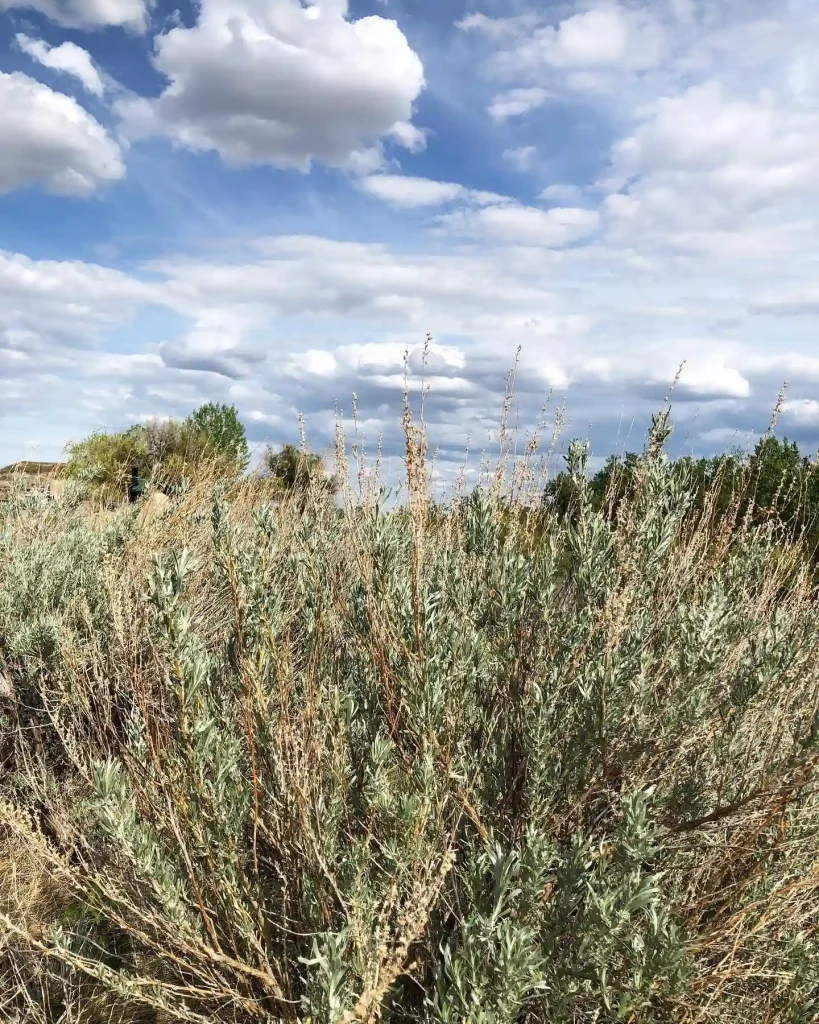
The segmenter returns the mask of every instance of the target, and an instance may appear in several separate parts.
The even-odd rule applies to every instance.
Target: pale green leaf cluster
[[[411,1021],[447,1024],[813,1021],[819,1013],[819,799],[819,655],[812,569],[801,550],[761,525],[726,533],[693,508],[690,488],[662,455],[662,421],[636,471],[636,488],[613,520],[589,499],[584,446],[569,451],[575,506],[565,517],[509,503],[482,489],[443,509],[419,502],[389,510],[380,501],[339,509],[325,488],[276,507],[229,500],[219,489],[182,498],[174,518],[151,531],[126,507],[100,525],[65,501],[40,508],[9,502],[0,523],[0,736],[0,884],[0,959],[7,1019],[55,1021]]]

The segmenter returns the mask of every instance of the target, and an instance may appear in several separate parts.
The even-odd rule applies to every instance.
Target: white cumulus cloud
[[[611,167],[600,183],[611,192],[604,206],[614,238],[623,241],[639,238],[673,250],[735,259],[768,258],[809,248],[816,229],[805,200],[819,197],[819,107],[795,106],[784,96],[766,88],[745,96],[728,92],[718,80],[708,80],[656,101],[641,110],[636,128],[613,146]]]
[[[0,9],[28,9],[35,10],[63,26],[71,28],[92,29],[110,26],[122,27],[137,31],[143,31],[147,26],[149,10],[153,5],[153,0],[0,0]]]
[[[104,92],[103,82],[88,52],[70,41],[66,41],[57,46],[51,46],[42,40],[32,38],[19,32],[15,38],[19,48],[30,57],[46,67],[72,76],[80,81],[86,90],[97,96],[102,96]]]
[[[119,147],[109,136],[103,127],[72,98],[57,92],[22,73],[0,74],[0,193],[37,183],[54,193],[72,195],[88,195],[102,184],[118,180],[125,174]]]
[[[520,171],[525,171],[531,169],[537,157],[537,149],[532,144],[505,150],[502,155],[504,159]]]
[[[440,217],[444,226],[457,232],[506,244],[526,246],[542,246],[548,248],[559,248],[588,237],[598,228],[599,216],[596,210],[557,207],[546,210],[514,203],[489,206],[481,210],[460,211]]]
[[[360,178],[357,183],[361,190],[395,206],[409,209],[419,207],[441,206],[457,201],[468,207],[481,207],[502,204],[508,204],[511,200],[506,196],[483,190],[471,189],[457,183],[443,181],[406,175],[381,173]]]
[[[565,183],[554,183],[541,191],[539,198],[548,202],[553,202],[559,205],[578,205],[584,200],[583,190],[576,185]]]
[[[544,59],[558,66],[570,67],[618,64],[627,57],[633,29],[626,9],[616,3],[574,15],[564,21],[551,33],[546,33],[538,39],[536,45],[542,47]],[[537,52],[534,48],[530,53],[533,59]]]
[[[368,193],[394,205],[407,208],[442,205],[460,197],[465,191],[464,187],[455,183],[436,181],[431,179],[391,174],[370,175],[359,180],[359,186]]]
[[[502,121],[523,115],[541,107],[549,97],[549,93],[541,87],[530,87],[528,88],[518,88],[505,91],[494,96],[487,110],[494,121]]]
[[[581,9],[553,24],[553,12],[544,6],[542,15],[535,9],[523,16],[496,18],[474,15],[458,23],[461,30],[477,32],[496,42],[498,47],[489,64],[490,71],[501,77],[536,76],[540,73],[556,70],[578,72],[606,69],[625,69],[637,71],[655,67],[663,57],[666,39],[662,23],[648,5],[602,0],[592,6],[577,4]],[[537,82],[527,88],[537,88]]]
[[[346,0],[317,0],[308,7],[299,0],[202,0],[194,27],[175,27],[156,38],[154,64],[170,83],[156,100],[129,99],[118,106],[131,134],[164,133],[179,144],[195,150],[216,150],[230,164],[268,163],[307,170],[314,159],[345,167],[351,160],[360,167],[362,151],[373,152],[372,145],[386,135],[412,151],[423,146],[423,133],[412,125],[413,105],[424,86],[424,67],[395,21],[375,15],[350,21]],[[372,170],[373,160],[368,160],[363,170]]]

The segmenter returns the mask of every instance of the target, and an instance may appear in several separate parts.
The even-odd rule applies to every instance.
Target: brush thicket
[[[700,501],[662,454],[668,418],[657,418],[631,492],[612,516],[589,501],[585,445],[570,447],[571,508],[560,516],[533,501],[542,485],[531,438],[517,461],[507,435],[490,482],[444,505],[429,500],[426,438],[406,408],[406,500],[389,508],[364,466],[351,487],[344,438],[338,438],[339,499],[318,488],[269,505],[253,479],[231,486],[203,480],[151,518],[127,506],[99,517],[66,497],[49,505],[16,498],[4,507],[0,537],[0,785],[0,1018],[23,1021],[351,1022],[384,1019],[488,1024],[629,1021],[809,1022],[819,1013],[819,799],[819,661],[812,571],[800,546],[776,527],[731,523]]]

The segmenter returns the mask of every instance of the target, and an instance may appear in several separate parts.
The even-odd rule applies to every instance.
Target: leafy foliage
[[[179,499],[172,518],[147,526],[127,505],[100,523],[59,501],[43,510],[9,504],[0,527],[0,754],[4,768],[0,792],[0,961],[5,1015],[21,1021],[374,1021],[577,1024],[584,1022],[812,1022],[819,1012],[819,947],[816,942],[819,846],[819,616],[804,550],[778,524],[755,514],[725,531],[717,473],[703,487],[692,470],[662,455],[668,423],[660,417],[645,452],[633,459],[616,503],[600,497],[586,474],[588,447],[571,445],[564,483],[571,493],[571,515],[557,509],[534,516],[485,488],[448,507],[430,505],[415,482],[410,503],[387,512],[380,498],[340,510],[325,500],[260,505],[250,478],[227,499],[223,485],[198,484]]]
[[[249,460],[249,450],[244,426],[239,419],[235,406],[213,403],[205,403],[187,418],[186,424],[193,432],[197,432],[204,436],[212,450],[220,454],[241,472],[247,467]]]
[[[156,420],[134,426],[123,432],[112,434],[97,433],[69,446],[67,476],[85,485],[92,495],[104,501],[120,501],[126,496],[133,466],[137,466],[141,476],[163,490],[176,490],[198,475],[207,474],[223,478],[235,476],[247,467],[248,449],[243,426],[238,419],[235,408],[207,403],[184,420]]]
[[[734,526],[749,521],[757,524],[775,522],[793,538],[801,538],[813,552],[819,547],[819,465],[803,456],[794,442],[768,435],[759,441],[750,457],[734,452],[710,458],[681,457],[670,464],[669,473],[680,480],[691,493],[692,504],[702,512],[707,504],[712,517],[724,522],[730,519]],[[633,496],[639,484],[641,462],[639,454],[631,452],[622,456],[610,456],[604,465],[589,481],[588,492],[594,507],[615,518],[623,501]],[[544,502],[564,516],[576,508],[576,478],[568,468],[548,483],[544,493]]]
[[[133,429],[125,432],[114,434],[95,433],[84,439],[69,446],[67,472],[68,477],[83,483],[104,499],[120,498],[126,495],[132,465],[144,463],[148,456],[148,446],[146,432],[140,429]]]
[[[292,444],[287,444],[277,451],[269,446],[265,452],[262,465],[262,472],[274,481],[282,491],[304,491],[312,488],[335,493],[339,485],[336,477],[326,473],[321,456],[301,449]]]

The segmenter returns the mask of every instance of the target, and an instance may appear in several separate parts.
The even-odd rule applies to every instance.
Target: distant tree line
[[[750,454],[735,450],[710,458],[679,457],[671,462],[671,471],[694,492],[692,512],[709,514],[715,522],[730,516],[736,524],[774,522],[790,536],[800,538],[815,548],[819,548],[819,464],[804,456],[795,442],[766,435]],[[588,502],[614,521],[639,484],[641,456],[633,451],[621,456],[610,456],[600,470],[589,478],[586,488]],[[572,515],[578,506],[578,478],[566,468],[548,483],[543,495],[545,504],[560,516]]]
[[[67,476],[84,484],[96,499],[120,501],[133,492],[136,480],[139,492],[148,484],[167,493],[178,490],[194,479],[235,480],[249,468],[250,452],[245,429],[234,406],[207,402],[184,419],[154,419],[115,433],[96,432],[68,447]],[[255,472],[257,476],[268,481],[273,495],[315,486],[333,494],[337,488],[337,479],[326,472],[321,457],[287,443],[279,451],[269,445],[263,452]]]
[[[152,420],[117,433],[96,433],[68,447],[67,476],[85,482],[95,497],[119,502],[127,496],[135,468],[142,480],[169,493],[195,478],[236,479],[247,471],[251,457],[245,429],[234,406],[207,402],[184,419]],[[750,454],[735,450],[709,458],[680,457],[670,463],[671,472],[693,493],[692,513],[707,513],[713,521],[753,524],[773,522],[791,537],[798,537],[819,550],[819,464],[803,456],[795,442],[765,435]],[[542,507],[561,517],[575,515],[580,507],[579,488],[583,488],[585,503],[615,521],[640,484],[644,456],[634,452],[610,456],[598,472],[590,476],[569,465],[581,448],[588,454],[588,448],[575,441],[570,446],[566,468],[549,481],[542,495]],[[321,457],[292,444],[265,448],[253,473],[268,483],[273,496],[311,489],[333,494],[338,490],[339,480],[327,472]],[[651,435],[661,449],[671,429],[660,416]]]

